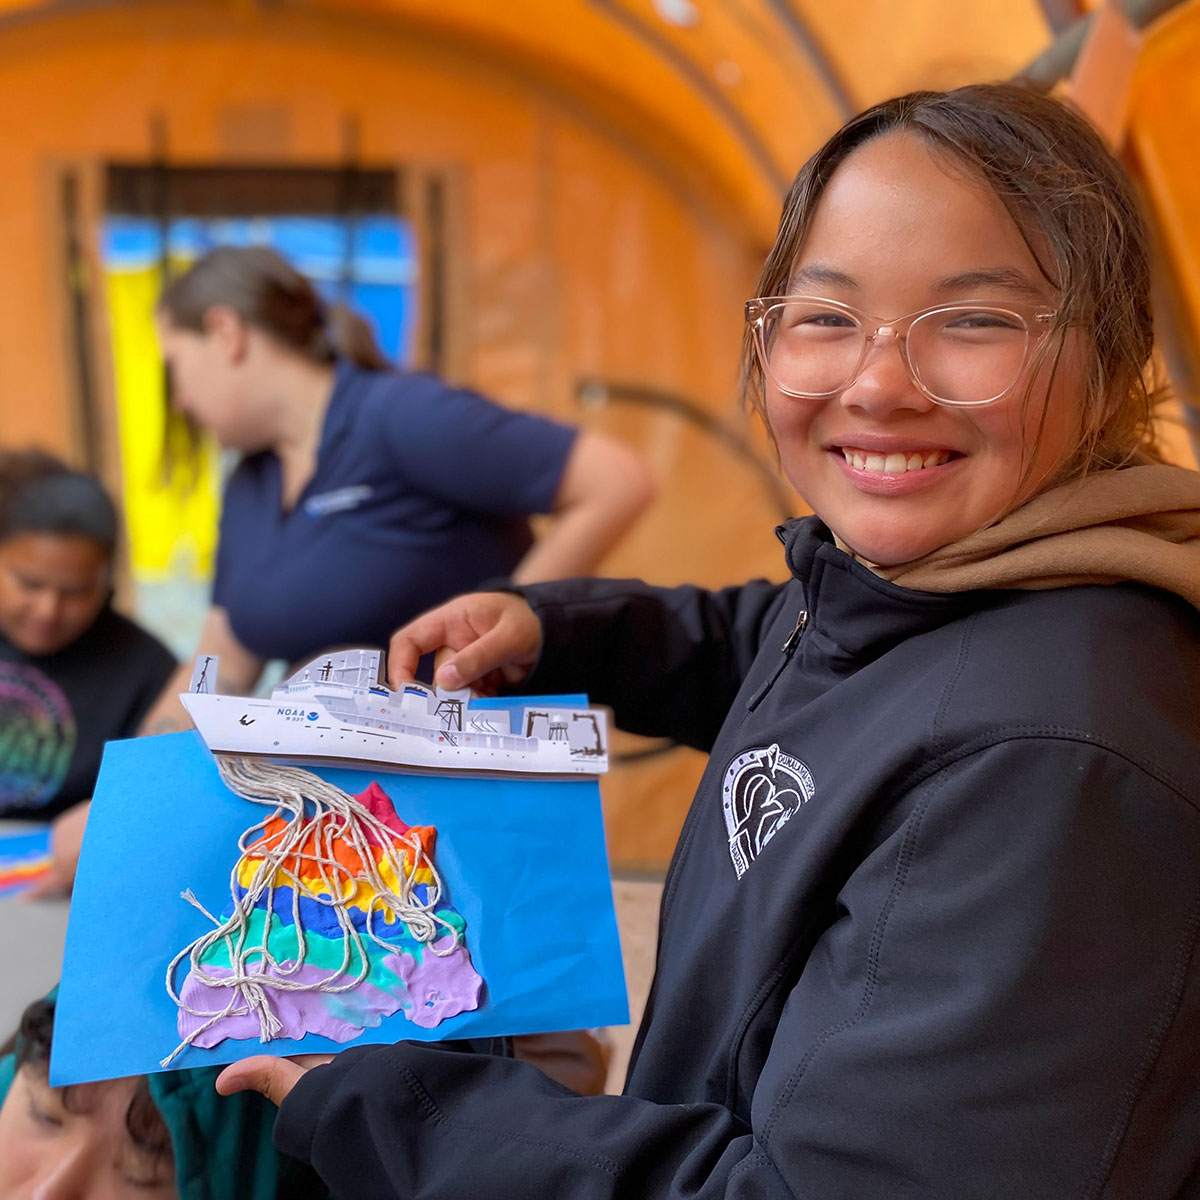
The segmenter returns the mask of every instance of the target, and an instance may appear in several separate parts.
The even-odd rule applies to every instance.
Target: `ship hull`
[[[534,774],[547,777],[596,776],[607,770],[607,756],[576,752],[565,742],[534,738],[507,738],[529,744],[525,747],[501,748],[478,745],[488,739],[471,731],[446,733],[429,730],[413,733],[347,723],[318,703],[286,704],[277,699],[252,699],[193,691],[180,696],[208,749],[219,752],[265,756],[283,761],[311,764],[335,760],[341,765],[353,765],[482,774]]]

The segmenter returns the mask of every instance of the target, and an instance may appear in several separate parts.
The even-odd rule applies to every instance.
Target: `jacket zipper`
[[[782,657],[777,667],[768,680],[748,701],[747,708],[753,712],[772,688],[782,672],[791,660],[805,630],[808,620],[808,610],[800,610],[794,627],[781,647]]]

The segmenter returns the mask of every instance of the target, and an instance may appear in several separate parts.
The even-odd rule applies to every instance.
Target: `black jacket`
[[[613,706],[621,726],[711,749],[711,759],[681,837],[664,894],[658,970],[623,1097],[575,1098],[520,1063],[452,1054],[422,1044],[350,1051],[304,1078],[284,1104],[276,1136],[282,1148],[311,1162],[343,1197],[637,1197],[972,1198],[1159,1197],[1199,1194],[1200,1120],[1200,618],[1178,598],[1135,585],[936,595],[890,585],[837,550],[812,518],[789,526],[784,536],[794,580],[711,593],[603,580],[545,585],[527,591],[545,623],[544,661],[528,683],[536,691],[579,690]]]

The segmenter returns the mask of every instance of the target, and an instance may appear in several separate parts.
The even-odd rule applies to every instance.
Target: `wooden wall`
[[[0,201],[0,428],[5,444],[39,442],[82,462],[85,449],[64,248],[63,171],[77,174],[85,264],[99,281],[96,239],[105,163],[153,161],[156,135],[169,163],[270,162],[337,166],[345,161],[347,117],[357,126],[357,154],[364,165],[436,171],[448,179],[449,372],[507,403],[611,431],[641,449],[661,481],[661,499],[605,567],[607,573],[718,584],[782,570],[773,530],[782,502],[759,470],[677,413],[643,402],[657,393],[678,397],[749,438],[764,463],[770,456],[756,431],[743,429],[734,401],[743,299],[751,294],[764,240],[693,167],[674,160],[652,128],[611,118],[611,104],[540,76],[528,64],[500,61],[400,28],[300,14],[163,2],[134,9],[75,10],[9,27],[0,39],[4,104]],[[661,864],[669,852],[701,758],[679,750],[615,770],[605,785],[613,856],[624,865]],[[93,285],[88,335],[99,407],[99,461],[111,485],[120,481],[103,289]],[[578,389],[585,378],[622,385],[588,393],[607,404],[581,406]]]

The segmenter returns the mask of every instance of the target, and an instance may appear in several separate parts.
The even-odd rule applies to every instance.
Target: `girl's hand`
[[[435,684],[448,691],[469,687],[478,694],[495,695],[502,685],[517,685],[527,677],[540,652],[542,641],[541,624],[528,603],[518,595],[507,593],[475,593],[461,596],[423,614],[399,630],[390,639],[388,677],[393,689],[413,680],[420,656],[438,651]]]
[[[312,1068],[332,1061],[333,1056],[314,1054],[283,1058],[260,1055],[251,1057],[226,1067],[216,1079],[216,1090],[223,1096],[246,1090],[258,1091],[278,1107],[299,1080]]]

